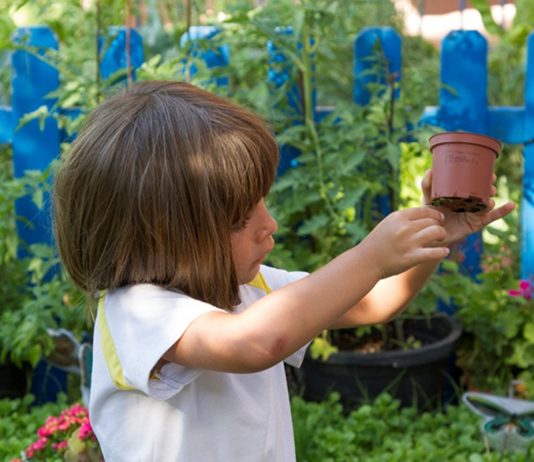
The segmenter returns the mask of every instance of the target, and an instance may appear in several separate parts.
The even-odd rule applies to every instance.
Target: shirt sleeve
[[[134,388],[156,399],[168,399],[194,380],[201,374],[202,370],[171,363],[164,365],[157,374],[151,375],[153,368],[165,352],[180,338],[191,323],[199,317],[211,311],[222,311],[212,305],[193,299],[183,294],[148,285],[140,285],[116,291],[106,297],[106,317],[125,381]]]
[[[300,368],[304,360],[304,359],[307,349],[311,342],[308,342],[308,343],[292,354],[285,359],[284,362],[289,365],[295,367]]]

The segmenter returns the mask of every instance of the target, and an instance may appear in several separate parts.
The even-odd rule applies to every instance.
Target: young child
[[[394,315],[416,294],[448,251],[447,246],[512,211],[513,203],[478,214],[456,214],[426,206],[394,212],[377,225],[366,239],[311,275],[265,267],[261,263],[272,249],[277,225],[263,202],[274,180],[278,159],[278,146],[266,125],[256,116],[229,101],[183,82],[141,82],[107,101],[92,113],[54,180],[55,230],[61,257],[74,282],[90,294],[100,294],[94,337],[94,358],[90,404],[91,421],[107,462],[192,461],[290,461],[295,459],[291,418],[283,361],[300,366],[307,343],[324,329],[383,322]],[[430,174],[423,181],[424,195],[428,203]]]

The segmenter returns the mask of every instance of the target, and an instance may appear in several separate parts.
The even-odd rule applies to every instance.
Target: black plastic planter
[[[438,313],[430,319],[418,319],[405,321],[404,326],[406,335],[412,335],[423,342],[423,346],[417,349],[367,353],[344,351],[332,354],[327,361],[315,360],[307,356],[301,369],[305,400],[322,401],[331,391],[337,391],[345,408],[350,409],[373,399],[383,392],[387,392],[400,401],[402,406],[414,405],[423,410],[437,409],[442,405],[444,389],[451,380],[448,373],[449,359],[461,334],[461,326],[452,318],[442,313]]]
[[[27,393],[27,378],[28,372],[27,368],[17,366],[8,360],[0,364],[0,399],[7,398],[13,399],[17,398],[21,398]]]

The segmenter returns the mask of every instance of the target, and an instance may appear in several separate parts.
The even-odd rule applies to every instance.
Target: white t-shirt
[[[149,283],[122,288],[107,293],[100,303],[95,327],[93,368],[90,401],[91,424],[102,447],[106,462],[213,462],[289,462],[295,460],[295,453],[289,400],[283,362],[262,372],[246,374],[226,373],[189,368],[172,363],[164,365],[157,377],[150,377],[150,372],[166,350],[177,341],[193,320],[205,313],[218,308],[176,292],[165,290]],[[289,272],[262,266],[260,275],[251,283],[240,287],[242,302],[236,311],[244,310],[271,289],[275,290],[306,275],[300,272]],[[305,351],[305,346],[285,361],[300,367]]]

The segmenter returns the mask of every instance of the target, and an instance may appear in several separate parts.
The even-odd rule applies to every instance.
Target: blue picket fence
[[[489,107],[487,100],[487,41],[479,32],[462,30],[449,33],[442,43],[440,105],[426,109],[421,122],[438,126],[448,130],[461,130],[487,134],[507,143],[524,145],[523,197],[521,201],[521,278],[534,277],[534,34],[529,37],[524,107]],[[53,118],[48,118],[42,130],[36,120],[17,130],[16,125],[20,117],[44,105],[56,111],[56,101],[46,96],[59,85],[59,77],[56,69],[28,51],[18,50],[12,55],[12,106],[0,108],[0,143],[11,143],[13,147],[14,170],[16,176],[22,176],[25,170],[43,170],[58,156],[60,144],[64,137]],[[369,100],[367,85],[374,76],[369,72],[376,42],[380,41],[391,71],[401,78],[402,40],[394,30],[388,27],[374,27],[362,30],[354,41],[354,78],[353,97],[355,102],[365,105]],[[133,30],[113,28],[109,47],[104,52],[101,65],[103,79],[131,64],[133,71],[143,62],[143,47],[141,37]],[[17,214],[26,220],[19,222],[18,233],[25,243],[51,242],[49,211],[36,209],[29,198],[23,198],[16,203]],[[57,49],[58,43],[52,32],[46,27],[31,27],[18,30],[14,40],[35,47],[41,55],[48,49]],[[480,233],[468,238],[465,245],[467,268],[472,274],[478,272],[482,245]],[[229,62],[231,52],[225,47],[219,47],[204,54],[208,68],[223,66]],[[195,27],[183,36],[183,43],[212,37],[218,33],[213,27]],[[271,44],[268,48],[272,62],[283,59],[283,51],[274,49]],[[285,75],[272,71],[266,76],[276,84],[282,83]],[[288,152],[282,159],[281,172],[292,165],[290,157],[296,152]],[[125,55],[128,48],[131,56]],[[218,83],[225,84],[224,78]]]

